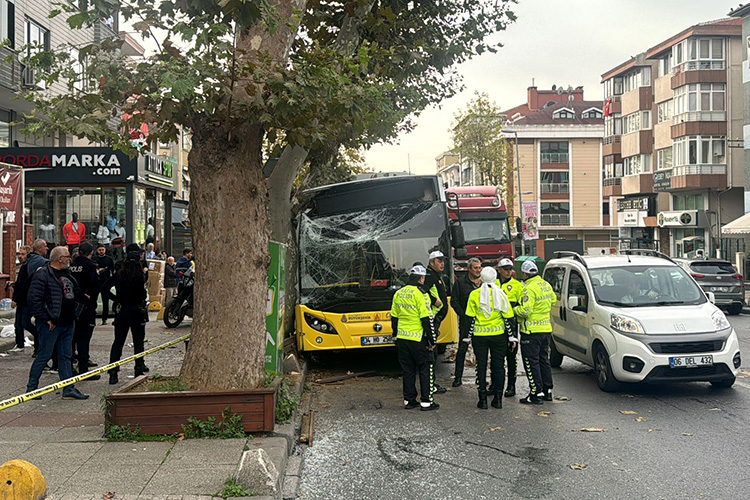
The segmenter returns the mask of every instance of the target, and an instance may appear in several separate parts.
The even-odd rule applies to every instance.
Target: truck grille
[[[649,343],[649,345],[655,353],[664,354],[677,354],[700,353],[706,353],[719,351],[723,348],[724,342],[723,340],[716,340],[715,341],[689,342]]]

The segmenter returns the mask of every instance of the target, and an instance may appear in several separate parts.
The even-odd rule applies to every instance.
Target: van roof
[[[651,256],[637,255],[614,255],[592,256],[581,255],[581,256],[589,269],[605,268],[610,267],[642,266],[646,265],[653,266],[676,266],[675,263],[665,258]],[[548,264],[575,262],[571,257],[564,257],[550,260]]]

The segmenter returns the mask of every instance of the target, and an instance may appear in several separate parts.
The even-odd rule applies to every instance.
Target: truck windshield
[[[300,281],[301,303],[313,308],[330,312],[373,311],[390,309],[393,293],[406,283],[409,271],[416,261],[426,266],[429,253],[437,249],[450,256],[445,209],[441,203],[412,203],[312,218],[303,213],[300,220]]]
[[[596,297],[599,303],[625,307],[642,307],[688,305],[703,304],[706,300],[698,285],[680,268],[676,266],[627,266],[618,268],[606,268],[590,269],[589,272]]]
[[[462,221],[466,243],[471,244],[488,244],[509,243],[511,239],[508,225],[507,218],[487,219],[476,219],[464,217]]]

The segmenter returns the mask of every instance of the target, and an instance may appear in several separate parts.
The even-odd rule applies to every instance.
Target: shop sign
[[[145,154],[138,157],[139,175],[139,179],[149,184],[158,186],[164,189],[175,191],[176,190],[174,178],[174,172],[177,165],[168,157],[163,155],[159,156],[151,154]]]
[[[627,210],[620,212],[620,225],[625,226],[638,226],[639,218],[639,210]]]
[[[635,198],[627,198],[618,200],[618,212],[630,210],[637,210],[648,211],[649,207],[649,197],[637,197]]]
[[[24,198],[22,190],[22,171],[17,169],[5,168],[0,168],[0,208],[5,212],[4,217],[4,223],[12,224],[16,224],[21,228],[23,224],[23,206]],[[18,239],[20,241],[24,231],[17,231]]]
[[[664,170],[654,173],[654,185],[653,187],[654,191],[666,191],[671,189],[671,185],[672,169],[667,169],[669,170]]]
[[[535,240],[539,238],[538,227],[538,210],[536,202],[525,202],[523,205],[523,226],[524,240]]]
[[[0,148],[0,160],[6,163],[23,167],[25,171],[27,184],[54,183],[66,184],[85,183],[122,182],[133,179],[136,172],[135,161],[131,160],[126,154],[109,148],[89,148],[85,147],[71,148],[51,148]]]
[[[658,227],[681,227],[685,226],[692,227],[696,227],[698,224],[697,210],[686,210],[684,211],[675,211],[659,212],[657,219]]]

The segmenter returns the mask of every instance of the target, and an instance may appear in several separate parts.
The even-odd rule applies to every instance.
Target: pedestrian
[[[178,278],[178,282],[182,280],[183,273],[192,265],[193,254],[192,249],[186,248],[183,251],[183,255],[177,262],[175,266]]]
[[[76,301],[82,302],[85,298],[76,281],[69,270],[71,257],[67,246],[54,247],[50,255],[50,262],[34,273],[29,289],[28,298],[28,306],[35,319],[39,338],[39,351],[31,366],[27,388],[27,393],[37,389],[43,369],[56,350],[59,364],[59,375],[61,382],[72,377],[71,355],[77,308]],[[63,388],[63,399],[88,399],[88,395],[83,394],[72,385]]]
[[[106,281],[112,276],[115,267],[114,260],[107,253],[107,248],[103,245],[99,245],[96,250],[96,254],[93,256],[92,260],[97,267],[97,272],[100,290]],[[110,299],[102,293],[102,325],[106,325],[109,315],[109,307]]]
[[[145,243],[155,243],[155,235],[154,220],[151,216],[147,221],[147,224],[145,232]]]
[[[149,242],[146,246],[146,259],[148,260],[152,260],[155,258],[156,254],[154,250],[154,244]]]
[[[16,305],[16,324],[20,321],[23,330],[30,331],[34,339],[34,344],[33,357],[37,354],[39,347],[39,342],[36,329],[32,322],[32,318],[30,310],[27,306],[27,297],[29,288],[33,274],[41,267],[47,263],[47,242],[41,239],[34,240],[31,252],[26,255],[25,261],[19,270],[14,286],[12,300]],[[16,346],[11,352],[20,352],[24,349],[18,343],[19,339],[20,341],[18,328],[16,325]]]
[[[119,223],[115,224],[113,229],[110,230],[112,240],[111,241],[113,259],[117,262],[121,262],[124,258],[124,253],[123,249],[126,245],[125,241],[126,233],[125,225],[126,225],[125,219],[120,219]],[[108,227],[111,223],[111,219],[113,210],[108,218]]]
[[[120,268],[103,286],[102,293],[109,296],[115,304],[114,331],[114,340],[110,353],[110,364],[120,360],[129,329],[132,334],[135,355],[144,351],[145,325],[148,320],[146,304],[147,294],[145,285],[146,281],[146,276],[141,260],[141,252],[133,251],[128,253]],[[135,361],[135,377],[149,371],[142,357]],[[118,384],[118,367],[109,371],[109,384]],[[115,288],[115,294],[111,293],[111,288]]]
[[[481,409],[487,409],[487,383],[486,376],[489,354],[490,360],[491,380],[494,391],[494,397],[490,405],[496,408],[502,408],[502,392],[504,385],[504,362],[507,348],[509,343],[517,343],[518,339],[509,337],[505,330],[503,314],[508,312],[510,306],[507,298],[502,290],[495,282],[497,278],[497,272],[491,267],[484,267],[481,271],[480,276],[482,283],[480,288],[471,292],[466,309],[466,315],[471,319],[469,334],[476,359],[476,376],[478,392],[478,400],[477,407]]]
[[[166,259],[164,285],[166,291],[165,306],[169,304],[176,293],[178,280],[177,275],[174,257],[171,256]]]
[[[86,298],[83,303],[83,307],[76,321],[73,340],[75,357],[77,361],[77,374],[74,369],[74,375],[79,375],[88,371],[90,356],[90,343],[95,326],[96,318],[96,312],[100,287],[99,277],[96,264],[92,261],[93,247],[90,242],[84,241],[78,246],[78,256],[70,266],[70,272],[76,280]],[[95,375],[88,378],[92,380],[99,380],[101,376]]]
[[[394,294],[391,312],[391,323],[398,351],[398,357],[403,373],[403,394],[405,410],[420,407],[422,411],[436,410],[440,407],[433,399],[433,392],[431,372],[431,353],[435,348],[435,334],[429,308],[429,299],[420,287],[424,282],[427,272],[423,266],[413,266],[410,271],[408,283]],[[417,402],[416,380],[419,376],[421,401]]]
[[[429,293],[434,330],[439,337],[439,329],[441,324],[448,312],[448,304],[447,291],[443,274],[445,267],[445,257],[443,253],[439,251],[432,251],[429,256],[427,275],[425,279],[424,287]],[[433,360],[431,373],[433,377],[433,386],[436,394],[442,394],[446,392],[446,389],[438,384],[434,379],[434,366],[438,352],[431,352]]]
[[[552,325],[550,312],[557,300],[556,296],[551,286],[538,275],[538,267],[531,261],[525,261],[521,268],[524,279],[524,292],[519,305],[513,310],[520,323],[521,353],[530,388],[530,392],[525,398],[519,399],[522,404],[543,404],[543,401],[552,401],[553,380],[549,360],[549,345],[552,329]]]
[[[458,348],[455,361],[454,376],[452,387],[456,387],[461,386],[466,354],[470,345],[469,332],[471,320],[466,314],[466,308],[471,292],[479,288],[481,284],[480,274],[482,269],[482,261],[477,257],[472,257],[467,262],[467,274],[458,279],[452,289],[451,305],[457,314],[459,319],[459,337]]]
[[[501,288],[508,299],[510,306],[508,313],[504,313],[505,326],[510,338],[518,338],[518,322],[515,316],[514,309],[520,302],[523,292],[523,284],[513,277],[513,263],[509,258],[504,258],[499,262],[498,267],[499,279],[497,283]],[[517,356],[519,344],[516,342],[513,347],[509,344],[506,357],[507,361],[507,386],[504,397],[512,397],[516,395]]]
[[[11,308],[17,309],[14,321],[15,336],[16,346],[10,349],[8,352],[23,352],[25,349],[25,343],[26,341],[23,324],[21,310],[18,306],[17,301],[20,295],[16,293],[16,289],[21,286],[18,279],[15,281],[9,281],[6,285],[6,293],[10,288],[14,288],[10,299],[12,299]],[[17,277],[20,275],[20,270],[25,265],[27,257],[32,251],[31,246],[22,246],[17,253],[18,260],[20,265]]]

